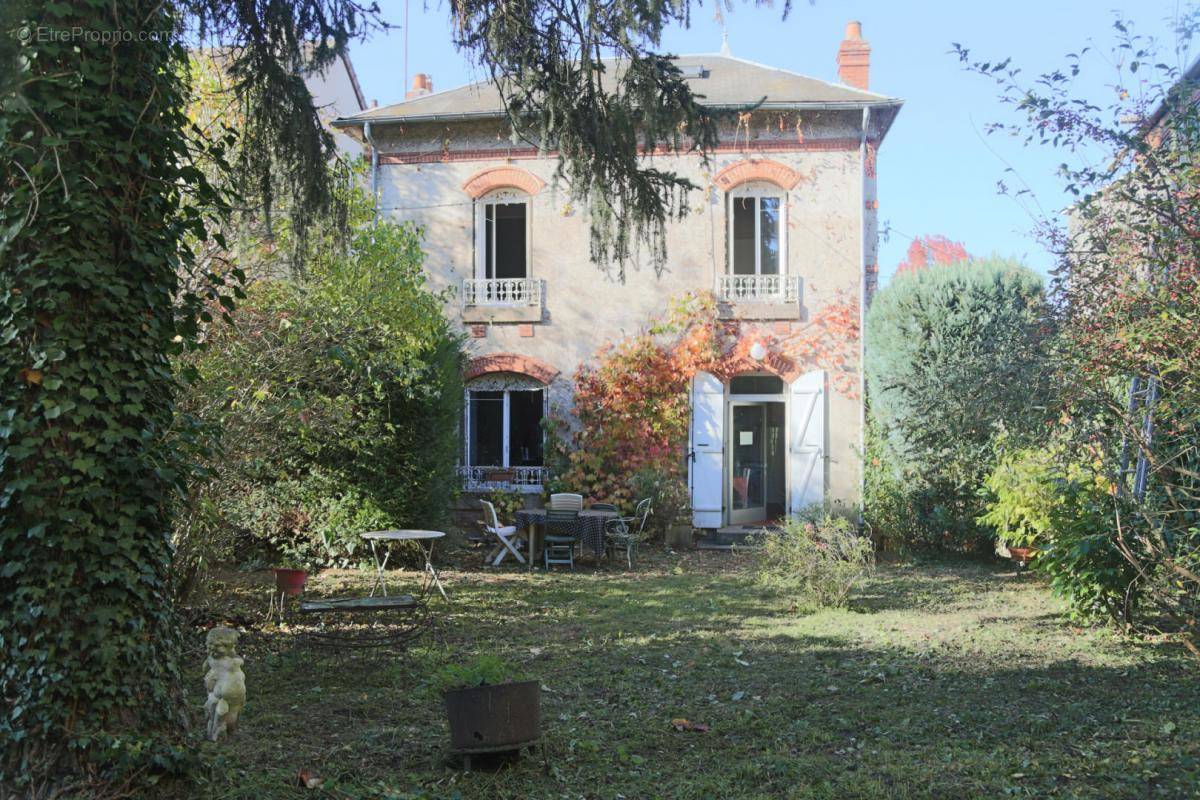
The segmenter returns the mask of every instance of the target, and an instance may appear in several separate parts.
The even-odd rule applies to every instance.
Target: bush
[[[425,289],[418,231],[410,227],[383,225],[356,233],[349,254],[316,264],[306,281],[261,281],[251,286],[231,325],[212,328],[205,349],[182,366],[193,376],[180,408],[203,421],[217,444],[207,461],[207,476],[191,487],[192,525],[175,533],[195,563],[202,559],[250,562],[282,558],[312,566],[352,564],[366,559],[358,536],[364,531],[390,527],[435,527],[446,519],[456,488],[457,428],[462,402],[460,341],[443,315],[444,298]]]
[[[817,522],[805,521],[802,516],[790,519],[781,532],[765,532],[760,536],[759,579],[762,584],[787,591],[798,591],[803,598],[821,607],[840,607],[845,605],[851,592],[873,573],[874,565],[874,548],[869,538],[861,534],[849,520],[842,516],[823,515]]]
[[[1005,546],[1037,548],[1032,566],[1050,577],[1054,591],[1068,602],[1071,616],[1085,621],[1107,618],[1128,622],[1140,593],[1135,568],[1118,549],[1111,528],[1114,499],[1111,482],[1087,466],[1070,460],[1061,448],[1027,448],[1002,456],[985,484],[991,498],[979,522],[992,528]]]
[[[632,504],[643,499],[650,499],[651,510],[645,529],[648,535],[652,537],[664,536],[672,526],[687,518],[687,513],[690,506],[690,498],[686,483],[676,476],[652,469],[641,469],[634,474],[630,484],[633,492]],[[636,511],[635,507],[630,507],[629,512]]]
[[[515,513],[524,507],[524,496],[521,492],[514,490],[496,489],[488,493],[484,499],[493,504],[500,525],[506,525],[515,524]]]
[[[874,436],[871,468],[891,471],[886,475],[867,478],[873,506],[867,509],[873,528],[914,545],[977,550],[990,549],[990,534],[975,522],[982,509],[978,491],[992,459],[992,438],[1002,430],[1022,444],[1044,426],[1049,390],[1045,354],[1048,330],[1041,278],[1016,262],[993,259],[932,268],[897,276],[874,300],[866,321],[869,408]],[[874,517],[881,510],[895,521],[906,515],[911,521],[892,531]]]

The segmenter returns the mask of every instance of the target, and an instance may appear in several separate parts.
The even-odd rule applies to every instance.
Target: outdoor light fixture
[[[750,357],[756,361],[761,361],[767,356],[767,350],[761,341],[756,341],[751,347],[749,351]]]

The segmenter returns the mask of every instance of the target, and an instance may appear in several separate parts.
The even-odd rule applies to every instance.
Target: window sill
[[[540,304],[535,306],[524,305],[520,306],[464,306],[461,313],[461,318],[464,323],[537,323],[542,321],[543,310]]]
[[[803,317],[800,304],[795,301],[788,302],[784,301],[756,300],[754,301],[718,301],[718,314],[721,319],[770,320],[799,320]]]

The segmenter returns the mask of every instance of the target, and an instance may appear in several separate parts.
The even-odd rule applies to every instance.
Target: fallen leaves
[[[695,732],[704,733],[710,731],[710,726],[705,723],[691,721],[685,718],[676,718],[671,721],[672,726],[678,731],[683,732]]]
[[[303,767],[299,772],[297,782],[300,787],[310,789],[315,789],[320,788],[323,783],[323,779],[313,771]]]

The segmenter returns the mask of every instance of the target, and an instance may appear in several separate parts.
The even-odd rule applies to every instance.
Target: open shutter
[[[693,513],[693,525],[697,528],[720,528],[722,524],[722,504],[724,388],[720,380],[707,372],[698,372],[693,379],[691,403],[690,463],[691,502]]]
[[[825,431],[825,373],[819,369],[799,377],[791,386],[789,421],[789,512],[795,514],[807,506],[824,503],[825,497],[825,474],[824,453]]]

